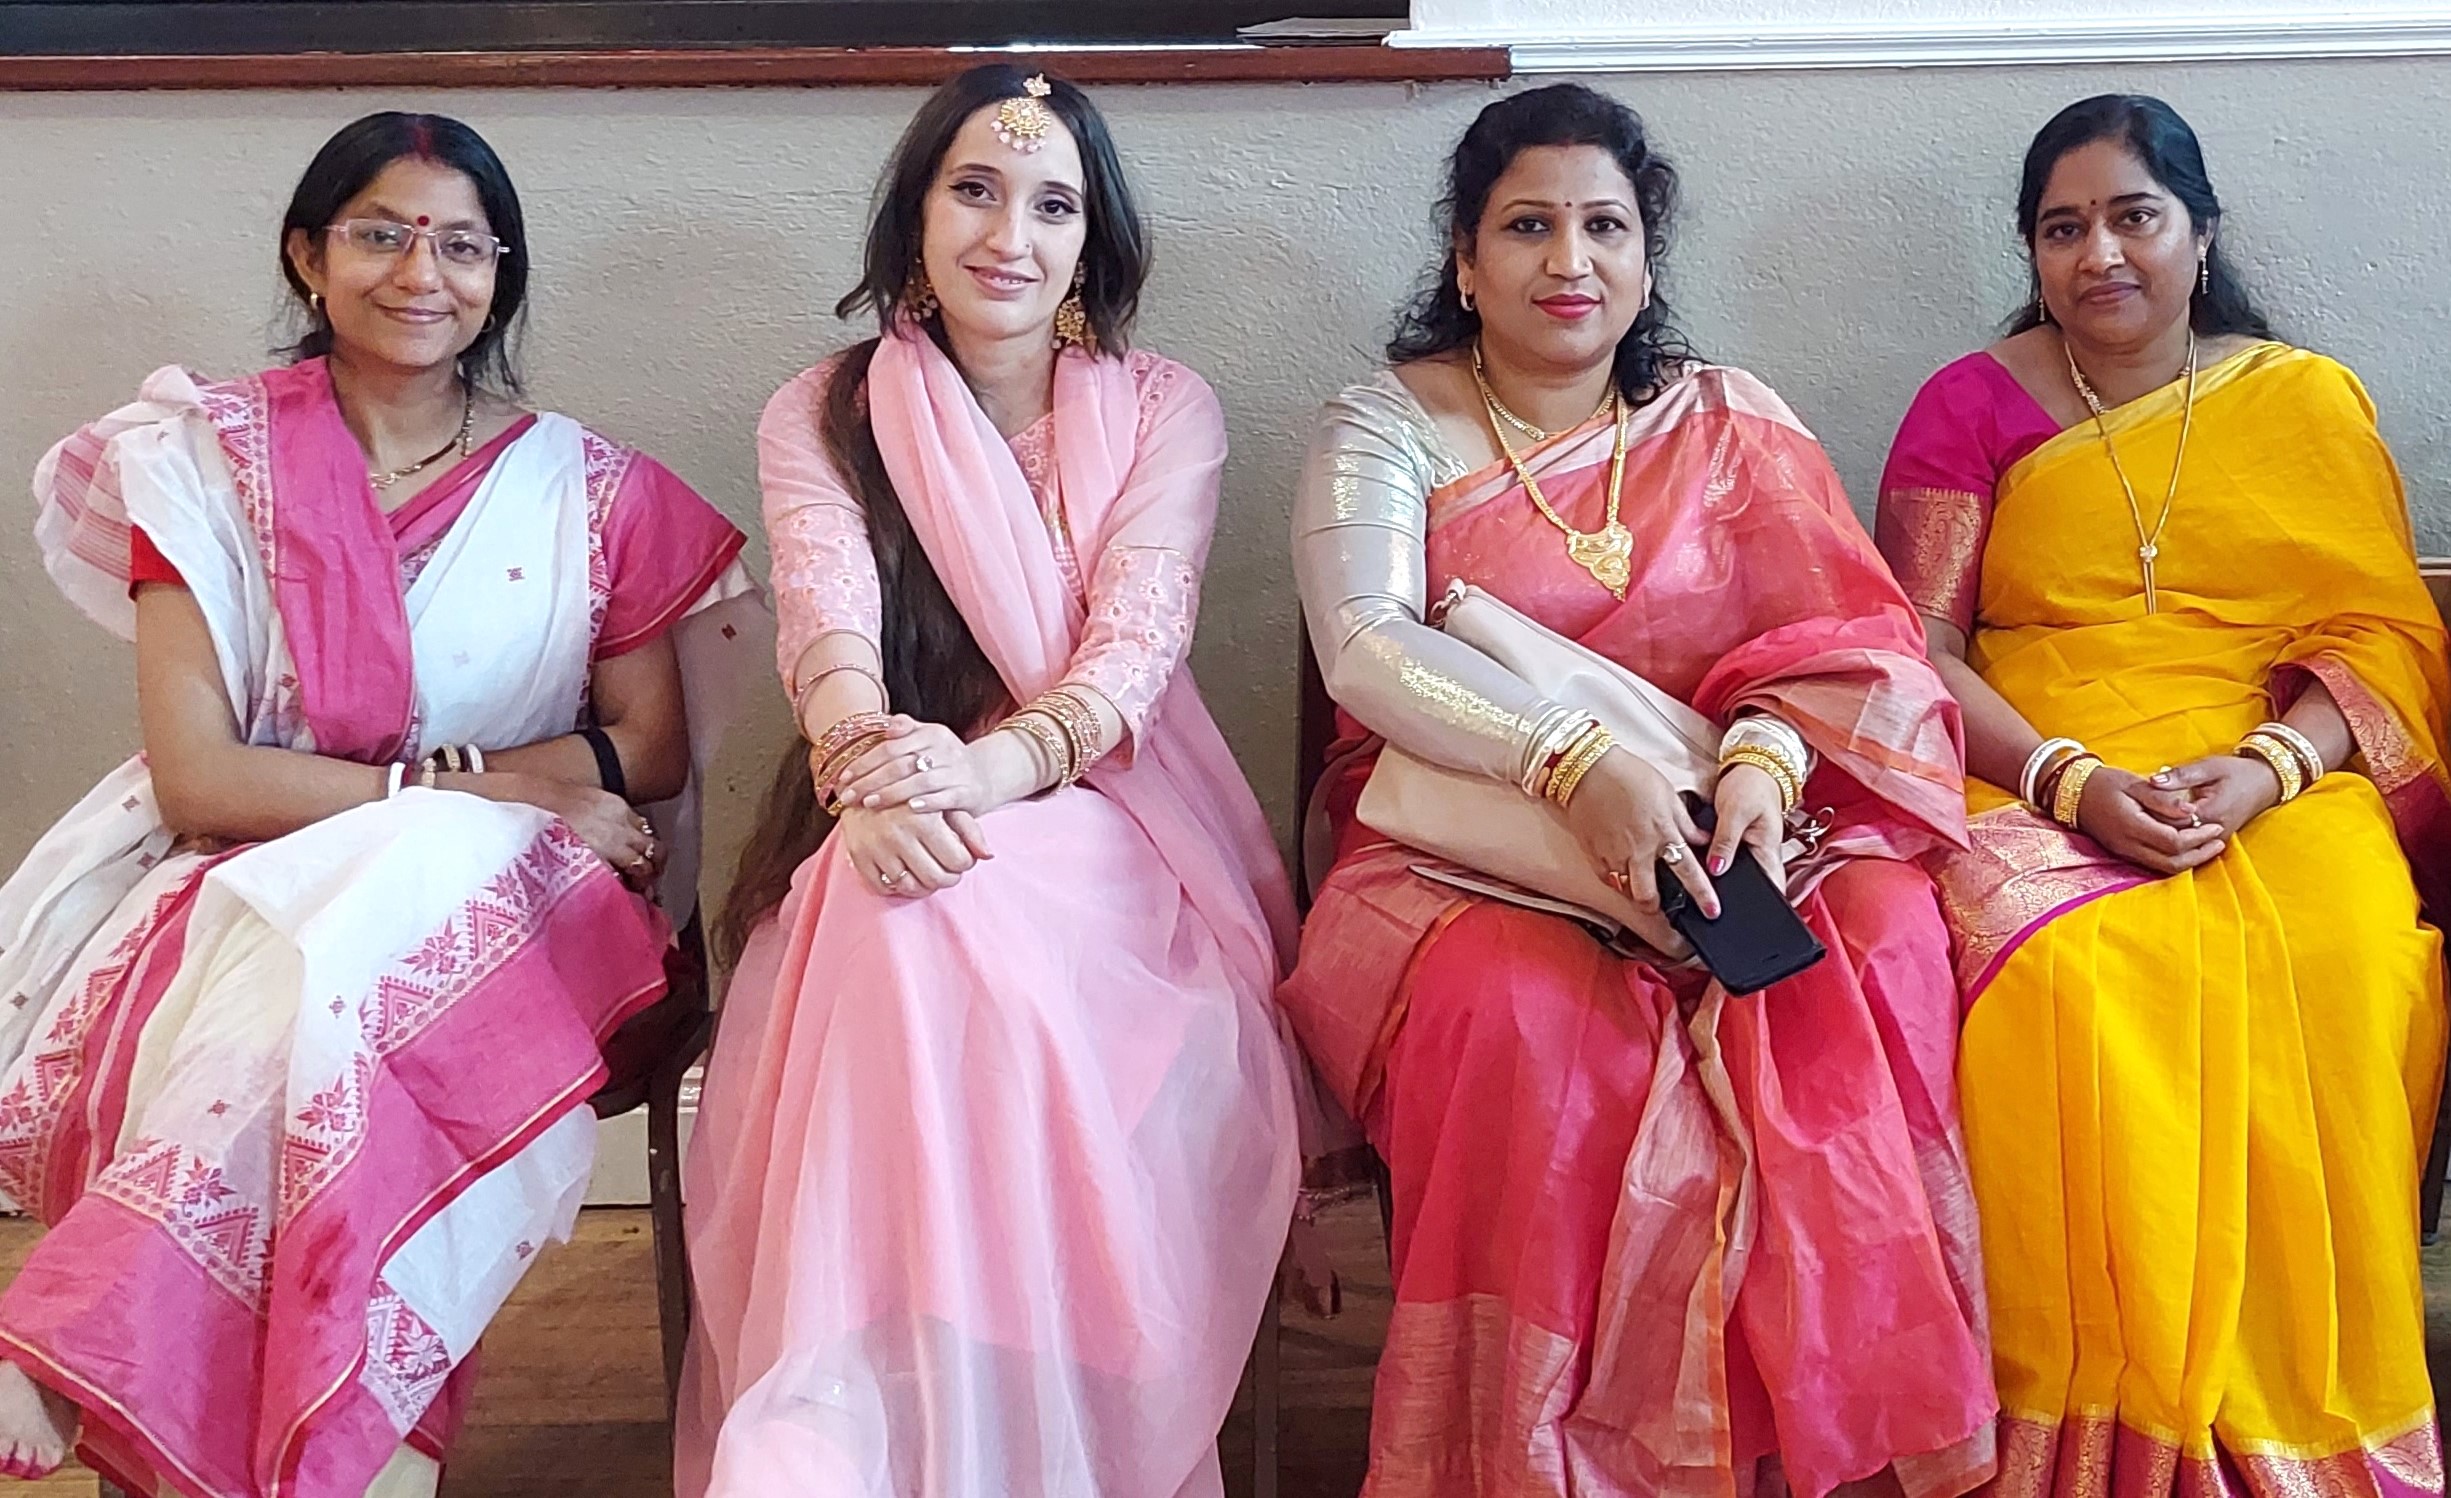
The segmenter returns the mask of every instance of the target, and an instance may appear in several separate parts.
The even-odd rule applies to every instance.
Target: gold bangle
[[[2305,788],[2303,772],[2295,754],[2283,741],[2266,733],[2255,732],[2242,739],[2234,753],[2259,759],[2273,771],[2280,784],[2280,801],[2285,804],[2295,799]]]
[[[1042,694],[1029,705],[1029,709],[1043,714],[1061,729],[1070,746],[1065,785],[1076,783],[1101,757],[1099,741],[1101,722],[1096,712],[1071,689],[1057,688]]]
[[[1051,790],[1071,783],[1071,755],[1069,738],[1042,710],[1026,709],[1011,716],[998,727],[1018,733],[1044,757],[1043,771],[1051,777],[1044,789]]]
[[[820,762],[816,777],[818,783],[831,785],[850,765],[889,736],[880,729],[849,740]]]
[[[2320,753],[2307,736],[2287,723],[2274,720],[2259,725],[2251,734],[2271,738],[2286,747],[2300,763],[2303,774],[2303,788],[2310,788],[2320,781],[2327,772]]]
[[[1779,788],[1782,800],[1782,812],[1792,811],[1802,799],[1802,786],[1792,767],[1776,752],[1764,746],[1741,743],[1724,752],[1721,762],[1721,771],[1740,765],[1747,765],[1758,769],[1770,777]]]
[[[2053,792],[2052,820],[2072,831],[2078,830],[2078,819],[2084,787],[2093,774],[2105,763],[2098,757],[2089,753],[2074,757],[2059,773]]]
[[[1614,745],[1614,736],[1605,728],[1595,724],[1580,737],[1552,773],[1545,791],[1546,797],[1563,810],[1568,808],[1580,782]]]

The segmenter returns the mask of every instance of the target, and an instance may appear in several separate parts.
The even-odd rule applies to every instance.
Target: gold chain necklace
[[[473,386],[463,380],[463,414],[456,436],[425,458],[403,467],[380,473],[369,470],[370,483],[379,492],[385,492],[396,483],[423,471],[456,451],[462,458],[468,454],[473,427]]]
[[[1476,344],[1473,369],[1484,400],[1492,434],[1538,512],[1565,535],[1568,556],[1622,601],[1630,581],[1633,537],[1619,519],[1626,444],[1626,414],[1613,382],[1598,411],[1609,414],[1615,429],[1607,490],[1604,528],[1597,532],[1582,532],[1569,525],[1554,508],[1508,440],[1502,423],[1509,422],[1536,432],[1506,411],[1485,378]]]
[[[1486,403],[1502,418],[1534,442],[1546,442],[1553,434],[1528,422],[1515,413],[1498,398],[1487,379],[1480,345],[1476,342],[1472,349],[1473,369],[1477,385]],[[1615,387],[1612,379],[1609,391],[1595,408],[1592,420],[1608,411],[1615,397]]]
[[[2147,531],[2136,493],[2123,467],[2105,424],[2106,408],[2078,366],[2064,337],[2061,342],[2071,380],[2092,414],[2097,433],[2118,479],[2136,530],[2146,612],[2158,612],[2156,569],[2160,541],[2171,515],[2192,424],[2192,415],[2197,393],[2198,350],[2195,334],[2190,331],[2185,369],[2186,390],[2181,430],[2161,511],[2151,530]]]

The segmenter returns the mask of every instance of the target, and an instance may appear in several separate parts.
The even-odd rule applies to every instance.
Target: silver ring
[[[924,773],[931,771],[936,767],[932,757],[922,752],[914,758],[914,768],[917,772]]]
[[[897,886],[908,876],[906,870],[880,874],[880,881],[889,888]]]
[[[1690,849],[1681,841],[1671,841],[1664,848],[1659,856],[1661,861],[1673,865],[1682,864],[1690,854]]]

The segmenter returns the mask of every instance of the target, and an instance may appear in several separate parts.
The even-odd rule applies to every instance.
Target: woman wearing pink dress
[[[1146,266],[1145,239],[1102,120],[1078,89],[991,65],[952,81],[921,109],[889,165],[858,286],[839,310],[877,312],[882,334],[791,380],[760,426],[761,473],[782,623],[778,662],[809,749],[786,762],[726,916],[739,957],[688,1164],[698,1319],[676,1440],[681,1495],[1151,1498],[1221,1491],[1214,1446],[1282,1248],[1298,1182],[1292,1096],[1270,996],[1293,931],[1289,895],[1262,817],[1184,667],[1226,444],[1219,404],[1196,374],[1125,343]]]

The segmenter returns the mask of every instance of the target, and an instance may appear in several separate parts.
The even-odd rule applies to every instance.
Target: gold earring
[[[2051,314],[2044,294],[2038,289],[2033,307],[2038,324],[2048,325],[2052,322]]]
[[[324,299],[319,292],[310,291],[309,297],[310,309],[312,315],[319,318],[323,315]]]
[[[1077,271],[1071,292],[1059,306],[1054,321],[1054,345],[1059,349],[1076,346],[1095,353],[1095,343],[1081,295],[1085,274]]]
[[[1470,290],[1459,285],[1458,294],[1460,305],[1465,312],[1470,313],[1475,311],[1475,300],[1474,295]]]
[[[2200,254],[2199,261],[2200,268],[2199,283],[2199,294],[2209,294],[2209,249]]]
[[[905,316],[913,322],[923,322],[935,316],[939,310],[938,299],[923,267],[915,268],[904,289],[902,299],[902,309]]]

